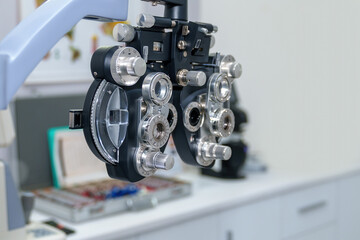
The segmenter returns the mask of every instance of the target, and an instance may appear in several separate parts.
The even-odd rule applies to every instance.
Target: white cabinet
[[[360,175],[351,177],[345,178],[339,181],[338,188],[339,209],[338,214],[338,234],[339,234],[337,239],[346,240],[360,240]]]
[[[287,240],[338,240],[335,236],[336,230],[335,232],[336,227],[335,224],[331,224],[324,227],[322,227],[318,229],[313,230],[308,233],[303,233],[298,236],[286,239]],[[340,238],[338,239],[343,239],[341,238]]]
[[[337,229],[336,225],[337,213],[337,190],[335,182],[330,182],[293,191],[289,193],[268,199],[239,206],[211,215],[170,226],[141,235],[135,240],[155,240],[159,239],[186,240],[198,239],[215,240],[306,240],[335,240],[339,239],[348,240],[344,238],[337,238]],[[350,189],[354,187],[354,183],[347,183],[343,185],[349,184]],[[359,206],[358,210],[360,215],[360,193],[358,197]],[[359,190],[360,188],[360,176],[359,178]],[[346,188],[342,187],[344,192]],[[360,239],[360,238],[350,238],[353,239]],[[358,222],[360,222],[360,216]]]
[[[168,240],[238,240],[360,240],[360,173],[355,175],[344,177],[321,183],[299,187],[291,191],[283,192],[266,199],[262,199],[229,207],[228,209],[206,215],[199,216],[174,224],[167,225],[149,232],[139,232],[132,238],[124,240],[157,240],[161,239]]]
[[[229,210],[220,213],[220,224],[221,228],[220,233],[221,233],[220,240],[279,240],[280,218],[280,207],[278,198],[273,198],[275,199],[265,200],[257,203],[253,203]]]
[[[219,232],[218,215],[209,215],[194,220],[190,220],[170,226],[167,226],[162,229],[140,235],[137,240],[196,240],[200,240],[204,239],[209,240],[218,240],[219,238],[218,236]]]
[[[335,221],[336,217],[336,186],[333,182],[321,185],[315,186],[289,193],[281,197],[281,237],[286,238],[308,231],[329,223]]]

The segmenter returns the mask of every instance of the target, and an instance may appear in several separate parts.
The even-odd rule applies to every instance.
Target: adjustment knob
[[[189,71],[186,69],[182,69],[178,71],[176,78],[179,85],[184,86],[190,85],[193,86],[203,86],[206,82],[207,78],[205,73],[201,71]]]
[[[218,159],[229,160],[232,154],[232,151],[230,147],[221,145],[220,144],[216,144],[214,147],[214,150],[213,150],[215,158]]]
[[[228,69],[228,76],[232,78],[239,78],[241,76],[242,72],[242,67],[240,63],[235,63],[237,62],[229,64]]]
[[[147,168],[152,169],[156,169],[169,170],[173,168],[174,164],[174,159],[173,157],[166,154],[164,154],[160,152],[147,152],[144,157],[144,162],[143,162]]]
[[[140,77],[144,75],[146,71],[146,63],[144,59],[140,57],[135,57],[125,60],[127,74],[132,75],[130,76]]]
[[[201,149],[201,155],[206,159],[211,159],[228,160],[231,158],[232,152],[231,148],[227,146],[222,145],[215,143],[204,142],[199,146]]]
[[[234,78],[238,78],[241,76],[242,72],[242,68],[241,64],[237,63],[235,59],[232,55],[226,55],[222,57],[220,65],[221,73],[225,73],[228,77],[234,79]]]
[[[193,86],[203,86],[206,82],[206,74],[204,72],[200,71],[190,71],[186,74],[186,78],[188,81],[188,85]]]
[[[104,48],[100,48],[96,50],[92,58],[91,65],[92,70],[93,74],[96,78],[108,78],[107,80],[115,83],[121,86],[132,86],[136,84],[142,75],[143,76],[145,74],[147,67],[145,60],[141,56],[139,52],[133,47],[129,47],[119,46],[121,47]],[[111,74],[111,77],[108,76]]]
[[[166,154],[160,153],[155,154],[153,158],[154,166],[156,169],[169,170],[173,168],[174,164],[174,159],[173,157]]]
[[[116,41],[121,42],[130,42],[134,39],[135,35],[135,30],[131,25],[119,23],[120,24],[115,25],[114,29],[113,30],[113,37]]]
[[[175,162],[173,157],[169,155],[163,153],[156,149],[151,149],[143,145],[137,149],[136,154],[135,165],[137,172],[141,175],[145,177],[149,177],[155,173],[157,169],[165,170],[169,170],[173,168]]]
[[[150,28],[154,26],[155,25],[155,21],[156,21],[155,17],[149,14],[140,14],[139,16],[138,14],[137,21],[137,25],[140,27],[146,28]]]

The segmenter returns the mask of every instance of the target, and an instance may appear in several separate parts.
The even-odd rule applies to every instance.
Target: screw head
[[[187,45],[186,41],[182,40],[180,40],[177,45],[177,47],[181,50],[185,50],[187,46]]]

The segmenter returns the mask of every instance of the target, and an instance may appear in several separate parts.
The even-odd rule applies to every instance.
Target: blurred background
[[[360,126],[360,70],[360,2],[355,0],[292,0],[229,0],[225,1],[209,0],[189,0],[189,20],[210,23],[218,26],[219,30],[215,35],[216,43],[211,51],[232,54],[243,66],[243,74],[235,83],[239,106],[247,113],[248,121],[241,134],[248,147],[248,157],[256,160],[256,167],[249,173],[244,172],[246,179],[229,181],[202,176],[196,170],[180,164],[172,175],[193,184],[191,196],[144,212],[126,213],[115,220],[130,226],[116,229],[107,227],[100,234],[94,230],[85,235],[86,229],[96,228],[97,224],[109,225],[116,217],[73,226],[76,232],[69,239],[146,239],[290,239],[297,240],[360,239],[358,225],[360,221]],[[106,32],[106,25],[82,20],[77,26],[72,37],[64,37],[45,60],[38,66],[18,93],[11,107],[16,127],[17,140],[9,147],[0,151],[0,158],[8,162],[17,185],[22,191],[53,186],[53,178],[50,167],[47,133],[49,128],[67,125],[67,111],[71,108],[82,108],[83,99],[92,81],[89,66],[92,49],[105,45],[117,45]],[[35,9],[34,0],[0,1],[0,40],[21,20]],[[163,7],[154,7],[138,0],[130,0],[129,23],[136,26],[136,15],[144,12],[159,16],[163,15]],[[35,213],[35,220],[42,221],[49,216],[43,213]],[[145,227],[154,215],[158,223]],[[47,169],[34,174],[39,165]]]
[[[200,14],[201,21],[212,22],[219,25],[219,32],[216,36],[216,50],[232,53],[243,65],[243,75],[236,85],[243,105],[248,111],[250,119],[246,133],[246,138],[252,148],[273,168],[284,170],[319,170],[334,169],[358,163],[360,155],[358,122],[360,116],[358,92],[360,88],[358,67],[359,63],[359,44],[360,31],[357,26],[360,7],[359,1],[281,1],[226,1],[219,4],[219,1],[201,1]]]

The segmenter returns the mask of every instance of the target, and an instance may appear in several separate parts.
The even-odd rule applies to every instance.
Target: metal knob
[[[193,86],[203,86],[206,82],[207,78],[205,73],[201,71],[190,71],[186,74],[186,78],[188,81],[188,85]]]
[[[240,63],[234,62],[227,62],[221,66],[221,71],[225,73],[229,78],[239,78],[241,76],[242,72],[242,67]]]
[[[127,73],[132,76],[140,77],[144,75],[146,71],[146,63],[144,59],[140,57],[135,57],[131,58],[127,61],[126,66]]]
[[[169,170],[173,168],[174,164],[174,159],[173,157],[166,154],[160,153],[158,153],[153,156],[154,167],[157,169]]]
[[[150,28],[154,26],[155,24],[155,17],[149,14],[140,14],[139,16],[138,14],[137,21],[137,25],[144,28]]]
[[[204,158],[208,159],[210,158],[222,160],[229,160],[232,154],[232,151],[230,147],[222,145],[215,143],[204,142],[204,143],[200,145],[201,149],[201,154]]]
[[[231,158],[232,152],[231,148],[227,146],[219,145],[221,144],[216,144],[213,151],[215,158],[218,159],[229,160]]]
[[[110,66],[111,75],[113,79],[118,85],[123,86],[131,86],[137,83],[141,76],[145,74],[147,67],[145,60],[141,56],[139,52],[133,47],[119,47],[114,53],[111,59]]]
[[[241,76],[242,72],[242,68],[241,64],[237,63],[235,59],[232,55],[226,55],[221,57],[220,67],[221,73],[225,73],[228,77],[234,79],[234,78],[238,78]]]
[[[183,69],[179,70],[176,77],[177,77],[177,81],[179,85],[184,86],[190,85],[193,86],[203,86],[206,82],[207,78],[205,73],[201,71],[189,71],[186,69]]]
[[[113,30],[113,37],[116,41],[121,42],[130,42],[134,39],[135,35],[135,30],[131,25],[119,23],[119,24],[116,25]]]
[[[157,169],[168,170],[172,169],[174,165],[174,159],[173,157],[166,154],[164,154],[160,152],[148,152],[145,157],[145,161],[144,162],[147,168],[153,169]]]
[[[232,78],[239,78],[241,76],[242,72],[242,67],[240,63],[238,63],[234,62],[234,63],[229,64],[228,71],[228,76],[230,76]]]

